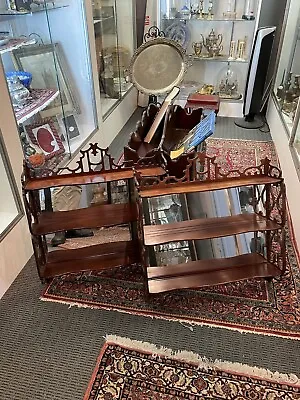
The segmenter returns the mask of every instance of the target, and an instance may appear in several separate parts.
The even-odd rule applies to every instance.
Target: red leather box
[[[215,95],[204,95],[197,93],[193,93],[189,95],[185,108],[194,108],[192,109],[199,108],[210,109],[215,110],[216,114],[218,113],[220,104],[220,100],[219,96]]]

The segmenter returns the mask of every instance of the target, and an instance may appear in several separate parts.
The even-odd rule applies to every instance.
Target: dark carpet
[[[237,362],[269,369],[275,371],[300,373],[299,341],[251,334],[243,334],[223,329],[197,326],[191,327],[178,323],[110,311],[72,307],[59,303],[42,302],[39,298],[42,288],[37,276],[34,262],[30,261],[0,302],[0,400],[37,400],[41,399],[54,400],[76,400],[82,399],[95,365],[97,357],[104,342],[104,335],[111,334],[148,342],[177,350],[188,350],[210,358]]]

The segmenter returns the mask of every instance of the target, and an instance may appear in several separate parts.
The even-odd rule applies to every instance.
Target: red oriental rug
[[[83,400],[98,400],[102,399],[111,400],[172,400],[179,399],[202,400],[231,399],[240,400],[251,399],[255,400],[270,399],[288,399],[293,400],[300,399],[300,382],[296,375],[284,375],[241,364],[235,364],[217,361],[213,362],[192,353],[183,352],[175,354],[170,350],[166,349],[161,350],[150,344],[113,337],[109,339],[102,349],[89,385]]]
[[[115,310],[140,315],[205,325],[214,326],[242,331],[250,331],[254,333],[281,336],[300,339],[300,274],[298,257],[294,247],[292,229],[287,234],[287,253],[288,267],[284,276],[271,282],[261,279],[255,279],[199,289],[181,290],[153,295],[149,301],[145,301],[142,270],[141,266],[122,267],[111,271],[97,272],[88,272],[77,274],[69,274],[53,279],[42,295],[42,300],[59,302],[74,305]],[[275,163],[277,159],[274,147],[271,142],[263,142],[210,139],[208,143],[208,155],[216,155],[225,169],[228,164],[232,168],[255,164],[261,159],[267,156]],[[73,249],[76,245],[73,239],[69,246]],[[80,239],[77,239],[77,246],[80,246]]]

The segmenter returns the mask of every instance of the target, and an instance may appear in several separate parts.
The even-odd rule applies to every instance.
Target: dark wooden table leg
[[[53,212],[52,199],[51,195],[51,191],[50,188],[46,188],[45,190],[44,188],[45,205],[45,211],[48,211]]]

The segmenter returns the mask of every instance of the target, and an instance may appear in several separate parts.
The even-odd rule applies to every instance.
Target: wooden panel
[[[129,264],[140,262],[139,251],[139,246],[138,242],[132,241],[115,242],[81,248],[73,250],[59,250],[48,253],[47,262],[42,272],[42,277],[48,278],[66,273],[83,271],[88,270],[104,270],[123,265],[131,265]]]
[[[146,189],[142,189],[139,193],[141,197],[153,197],[165,195],[178,194],[185,193],[202,192],[214,190],[218,190],[251,185],[256,185],[271,184],[280,183],[282,180],[282,178],[274,178],[266,176],[250,176],[246,177],[232,178],[227,178],[223,180],[190,182],[185,184],[168,184],[166,187],[160,186],[161,187],[153,186]]]
[[[68,211],[46,212],[40,214],[38,223],[32,224],[32,232],[36,235],[38,235],[73,229],[92,228],[116,225],[137,220],[137,207],[135,203],[132,204],[107,204]]]
[[[197,273],[202,273],[223,270],[229,269],[237,267],[243,268],[254,263],[254,264],[258,264],[266,262],[264,257],[257,253],[253,253],[227,258],[221,258],[211,259],[192,261],[186,263],[174,265],[175,264],[170,264],[166,266],[148,267],[147,272],[148,279],[193,275]]]
[[[27,190],[32,190],[43,189],[51,187],[67,186],[72,185],[81,185],[103,183],[118,180],[128,179],[133,177],[133,171],[134,170],[130,169],[118,170],[113,170],[106,172],[99,173],[95,172],[83,174],[72,174],[58,175],[50,177],[31,180],[25,183],[24,188]],[[147,168],[136,168],[143,176],[154,176],[163,175],[165,172],[163,168],[159,167],[151,167]]]
[[[253,278],[268,278],[280,276],[281,272],[277,267],[269,263],[261,257],[256,254],[248,254],[250,255],[233,257],[228,259],[214,260],[203,260],[191,262],[187,268],[192,273],[183,277],[180,272],[178,276],[170,276],[170,272],[166,270],[171,266],[164,267],[166,276],[162,276],[162,270],[156,273],[160,274],[160,278],[152,279],[148,281],[149,293],[156,293],[178,289],[191,288],[196,288],[221,284],[242,280]],[[172,266],[172,270],[178,268],[181,272],[185,265]],[[249,264],[245,263],[243,257],[247,257]],[[207,268],[209,264],[212,268]],[[238,264],[241,259],[241,265]]]
[[[215,238],[225,236],[229,236],[242,233],[249,232],[272,230],[281,229],[280,225],[261,216],[256,214],[241,214],[227,217],[212,218],[198,219],[161,225],[148,225],[144,226],[144,237],[145,245],[154,245],[184,240],[197,240]]]

